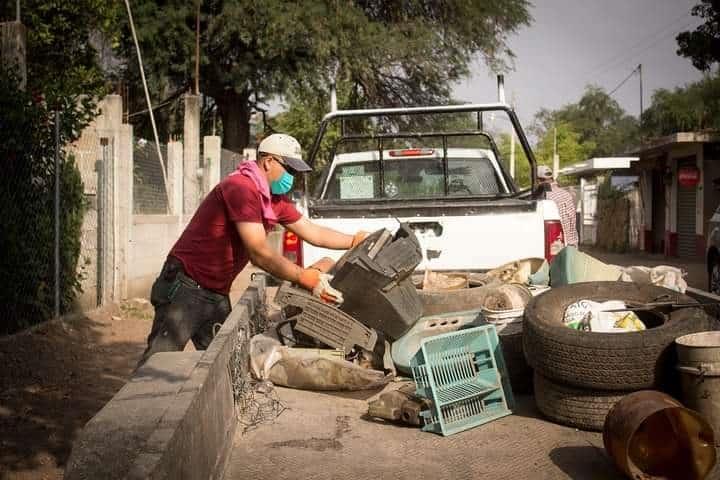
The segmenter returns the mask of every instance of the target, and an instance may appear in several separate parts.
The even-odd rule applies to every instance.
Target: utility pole
[[[195,95],[199,95],[200,54],[200,9],[202,0],[197,0],[196,21],[196,49],[195,82]]]
[[[16,0],[16,20],[19,24],[21,20],[21,13],[20,0]]]
[[[559,155],[557,152],[557,129],[555,125],[554,129],[554,133],[553,156],[553,180],[557,180],[559,172]]]
[[[639,122],[642,130],[643,103],[643,91],[642,70],[642,64],[638,64],[639,79],[640,101],[640,117]]]

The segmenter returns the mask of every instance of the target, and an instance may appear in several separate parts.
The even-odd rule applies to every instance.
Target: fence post
[[[187,215],[193,214],[198,204],[198,183],[200,128],[200,97],[196,95],[185,95],[184,100],[185,104],[184,121],[183,153],[184,159],[183,192],[184,197],[183,206],[183,213]]]
[[[60,167],[60,151],[61,147],[60,142],[60,127],[61,115],[59,111],[55,111],[55,177],[54,200],[54,221],[55,225],[54,252],[54,318],[60,318]]]
[[[118,242],[119,250],[116,257],[118,276],[119,297],[123,299],[128,297],[129,270],[130,256],[130,243],[132,236],[132,220],[134,200],[133,187],[134,164],[133,153],[133,126],[128,124],[120,124],[119,139],[117,151],[117,174],[118,206],[117,204]]]
[[[169,213],[181,217],[183,212],[183,185],[184,181],[183,176],[183,142],[170,140],[167,145],[167,163],[168,189],[170,197],[168,199]]]
[[[20,87],[23,91],[26,86],[27,73],[26,68],[26,27],[19,21],[13,22],[4,22],[0,23],[0,60],[4,65],[15,64],[17,68],[20,79]]]
[[[204,161],[204,173],[203,177],[204,187],[204,192],[207,194],[220,181],[221,173],[221,140],[219,136],[205,136],[203,145]]]

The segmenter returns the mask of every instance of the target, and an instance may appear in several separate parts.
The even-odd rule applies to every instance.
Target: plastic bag
[[[616,333],[638,331],[647,329],[644,324],[633,311],[610,312],[607,310],[616,310],[626,308],[626,304],[622,301],[608,301],[600,303],[589,300],[581,300],[568,306],[565,312],[563,320],[565,325],[570,328],[583,331],[610,333]]]
[[[277,339],[265,334],[259,334],[250,339],[250,365],[253,376],[259,380],[267,380],[277,385],[301,389],[327,391],[348,391],[380,388],[390,382],[394,376],[393,372],[386,375],[383,371],[365,368],[345,360],[342,353],[327,349],[315,349],[291,348],[281,345]]]
[[[633,282],[639,284],[651,284],[667,288],[684,294],[687,288],[687,284],[684,278],[684,273],[681,269],[670,266],[644,267],[646,266],[632,266],[622,268],[621,280],[627,282]]]

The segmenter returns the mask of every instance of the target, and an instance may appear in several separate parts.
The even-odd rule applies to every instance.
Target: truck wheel
[[[648,311],[637,313],[648,327],[645,331],[622,333],[607,333],[579,331],[566,327],[563,322],[564,312],[569,305],[583,299],[596,301],[619,300],[646,303],[660,299],[683,303],[696,303],[690,296],[652,285],[642,285],[626,282],[589,282],[558,287],[532,299],[526,308],[523,327],[523,340],[524,352],[530,366],[540,374],[557,382],[582,388],[606,390],[629,391],[668,385],[674,378],[672,365],[674,356],[673,341],[679,336],[711,329],[710,319],[701,308],[685,308],[672,311],[665,316]]]
[[[628,392],[605,391],[589,390],[559,384],[535,372],[534,377],[535,401],[540,412],[554,422],[583,430],[602,431],[606,415],[616,402],[623,398]]]

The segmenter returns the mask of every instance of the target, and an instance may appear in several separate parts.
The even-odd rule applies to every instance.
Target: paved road
[[[515,414],[449,437],[422,432],[418,429],[377,422],[366,418],[367,398],[377,392],[345,394],[311,392],[278,388],[279,397],[287,409],[275,421],[243,434],[241,426],[236,437],[226,479],[262,478],[283,479],[361,479],[392,478],[416,480],[422,478],[449,479],[605,479],[623,479],[605,455],[601,435],[560,426],[540,419],[531,397],[520,397]]]
[[[653,255],[640,252],[621,254],[604,252],[590,248],[581,248],[581,250],[607,263],[624,266],[647,266],[651,267],[661,265],[675,266],[687,272],[686,280],[689,286],[700,289],[706,290],[708,282],[706,267],[703,261],[698,259],[692,260],[688,260],[671,257],[666,257],[662,255]]]

